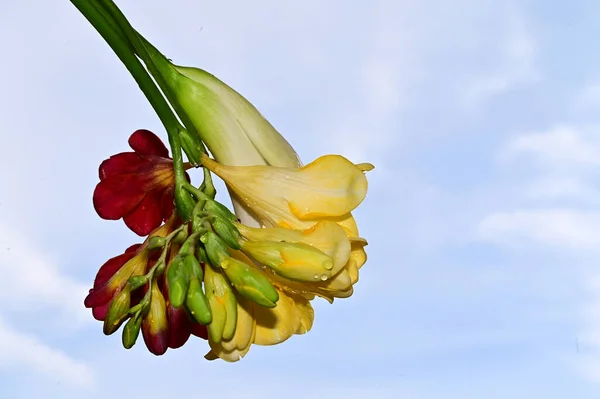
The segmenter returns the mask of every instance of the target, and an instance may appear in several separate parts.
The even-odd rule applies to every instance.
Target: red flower
[[[172,160],[169,156],[168,150],[155,134],[147,130],[138,130],[131,135],[128,142],[134,152],[124,152],[112,156],[101,164],[99,170],[100,181],[96,187],[93,196],[94,207],[101,218],[111,220],[117,220],[122,218],[127,226],[138,235],[143,236],[147,235],[170,217],[174,209],[173,194],[175,179]]]
[[[168,299],[168,285],[162,276],[154,287],[158,288],[159,292],[154,292],[151,300],[150,311],[144,317],[141,328],[144,341],[149,351],[156,355],[162,355],[170,348],[175,349],[183,346],[192,334],[207,340],[207,327],[197,323],[184,308],[173,308]],[[149,252],[143,245],[135,244],[127,249],[124,253],[110,259],[99,269],[93,286],[84,302],[85,306],[92,309],[93,316],[100,321],[104,321],[111,303],[124,288],[129,278],[133,275],[142,275],[148,272],[160,254],[155,251]],[[131,308],[140,302],[147,291],[149,285],[144,285],[131,293]]]

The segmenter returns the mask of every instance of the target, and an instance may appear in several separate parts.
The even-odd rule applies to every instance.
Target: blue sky
[[[20,1],[6,3],[0,16],[0,46],[6,54],[0,66],[0,137],[2,141],[0,217],[0,398],[82,398],[170,397],[327,398],[473,399],[484,398],[596,398],[600,396],[600,189],[600,56],[593,38],[599,36],[600,5],[593,0],[565,2],[476,0],[302,1],[117,1],[133,24],[175,62],[205,68],[244,94],[270,119],[307,162],[324,153],[341,153],[356,162],[374,162],[369,195],[356,213],[362,235],[369,240],[368,259],[352,297],[332,304],[317,301],[314,330],[276,347],[256,347],[237,364],[204,361],[206,346],[200,339],[156,359],[141,345],[125,352],[117,335],[107,338],[81,302],[99,266],[138,239],[119,222],[101,221],[90,204],[100,161],[124,149],[130,132],[145,127],[165,136],[156,117],[116,57],[69,2]]]

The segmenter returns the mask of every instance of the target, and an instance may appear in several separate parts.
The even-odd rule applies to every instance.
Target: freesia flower
[[[168,156],[168,150],[155,134],[147,130],[138,130],[129,137],[129,145],[135,152],[124,152],[112,156],[101,164],[99,170],[100,181],[96,187],[93,196],[94,207],[101,218],[111,220],[117,220],[122,218],[127,226],[138,235],[143,236],[147,235],[170,217],[174,208],[173,200],[174,176],[172,159]]]
[[[365,241],[361,237],[351,212],[365,199],[367,188],[365,173],[374,167],[369,164],[355,164],[338,155],[326,155],[303,167],[296,153],[288,143],[248,100],[211,74],[200,69],[174,65],[147,43],[178,103],[214,158],[202,157],[202,165],[224,180],[231,195],[236,215],[241,223],[236,226],[242,236],[241,251],[230,251],[232,256],[267,276],[278,293],[279,299],[274,307],[261,306],[236,292],[237,306],[237,325],[232,337],[214,339],[209,335],[210,351],[206,358],[236,361],[246,354],[252,344],[269,345],[281,343],[293,335],[306,333],[312,326],[314,314],[310,301],[317,295],[330,300],[351,296],[361,267],[366,262]]]
[[[360,204],[366,195],[367,183],[364,173],[374,168],[369,164],[353,164],[342,156],[327,155],[301,168],[287,168],[264,165],[244,166],[225,166],[205,156],[202,160],[204,166],[223,179],[230,190],[263,227],[257,228],[245,225],[242,220],[236,226],[242,237],[240,251],[235,251],[233,256],[266,274],[278,291],[280,301],[272,308],[238,302],[238,327],[242,330],[229,340],[213,341],[209,335],[211,350],[206,358],[219,358],[229,361],[237,361],[247,353],[251,344],[270,345],[281,343],[293,335],[309,332],[314,320],[314,312],[309,301],[317,295],[332,301],[335,297],[342,298],[350,296],[358,279],[358,270],[367,258],[363,256],[366,240],[358,237],[358,231],[350,212]]]
[[[145,275],[156,262],[158,253],[148,248],[148,240],[142,244],[136,244],[126,249],[124,253],[110,259],[101,266],[96,276],[93,287],[84,301],[85,306],[92,309],[92,314],[96,319],[105,323],[105,333],[112,334],[124,320],[118,320],[117,326],[107,323],[111,307],[115,308],[114,301],[125,300],[126,310],[138,304],[147,291],[147,284],[132,293],[128,285],[128,280],[132,277]],[[183,308],[175,308],[168,302],[168,287],[165,281],[161,279],[151,287],[152,295],[148,314],[141,321],[141,331],[147,347],[153,354],[158,355],[164,354],[168,348],[178,348],[184,345],[192,334],[205,339],[207,335],[206,327],[192,320]],[[165,224],[151,232],[150,236],[157,237],[164,237],[180,225],[178,220],[173,214]]]
[[[147,67],[177,115],[171,115],[161,96],[147,95],[164,123],[174,150],[175,166],[159,139],[148,131],[138,131],[129,139],[133,152],[116,154],[100,166],[100,181],[94,193],[94,205],[100,217],[113,220],[123,218],[127,226],[140,235],[151,234],[145,242],[108,261],[100,270],[85,303],[104,324],[104,332],[111,335],[123,322],[123,346],[132,347],[140,331],[149,350],[156,355],[184,344],[191,334],[207,337],[210,349],[205,358],[237,361],[247,354],[252,345],[276,345],[296,334],[304,334],[313,327],[314,311],[310,301],[318,295],[330,301],[351,296],[360,270],[366,260],[365,245],[351,212],[365,199],[368,184],[365,173],[374,167],[370,164],[355,164],[340,155],[325,155],[304,166],[291,146],[248,100],[214,76],[200,69],[175,66],[140,35],[143,46],[139,46],[135,31],[112,6],[102,10],[93,7],[85,12],[99,12],[124,30],[124,40],[134,41],[129,48]],[[205,182],[198,187],[183,182],[181,147],[192,163],[205,168]],[[231,194],[235,216],[215,199],[209,171],[222,178]],[[177,211],[172,210],[175,175],[177,179]],[[147,75],[139,86],[149,91]],[[205,154],[204,143],[215,160]],[[176,218],[178,211],[185,224]]]

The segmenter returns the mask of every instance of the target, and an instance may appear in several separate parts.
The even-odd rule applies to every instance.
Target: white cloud
[[[500,56],[498,62],[494,63],[496,69],[491,71],[472,80],[465,90],[464,99],[467,104],[474,105],[492,96],[504,93],[519,85],[534,82],[540,79],[536,64],[537,45],[535,39],[529,30],[523,13],[518,9],[512,8],[509,12],[505,28],[506,32],[500,46],[497,50]]]
[[[555,176],[543,177],[527,185],[525,189],[525,197],[529,200],[553,200],[568,199],[581,200],[587,203],[591,203],[596,204],[600,203],[600,190],[594,188],[578,177],[564,176]]]
[[[596,274],[594,277],[590,278],[585,286],[589,299],[587,303],[582,309],[581,313],[582,319],[581,331],[578,335],[578,356],[572,359],[575,365],[587,379],[600,383],[600,275]]]
[[[39,252],[31,241],[21,236],[17,230],[0,225],[0,240],[3,246],[0,250],[0,273],[2,277],[0,281],[0,297],[2,304],[0,311],[4,309],[37,309],[41,307],[51,306],[65,313],[65,316],[69,316],[71,321],[81,322],[85,320],[90,320],[89,312],[83,307],[83,300],[88,290],[87,286],[74,280],[61,272],[47,255]]]
[[[506,150],[508,155],[515,155],[520,154],[531,157],[543,166],[558,167],[589,166],[600,166],[600,132],[595,128],[579,128],[564,125],[555,127],[545,132],[528,133],[517,137],[510,141]]]
[[[576,93],[574,100],[574,104],[576,108],[583,109],[597,109],[600,105],[600,82],[595,81],[589,83]]]
[[[35,337],[15,331],[10,328],[0,319],[0,368],[5,368],[13,371],[21,368],[25,371],[34,371],[50,375],[65,383],[78,386],[89,387],[93,384],[94,380],[93,372],[88,366],[73,359],[62,351],[46,346]]]
[[[587,212],[568,209],[535,209],[533,210],[521,210],[510,212],[498,212],[490,214],[482,220],[478,227],[478,234],[481,239],[502,244],[521,246],[534,243],[574,249],[600,250],[600,212],[594,211]]]

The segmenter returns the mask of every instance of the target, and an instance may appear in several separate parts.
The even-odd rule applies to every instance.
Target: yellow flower
[[[241,223],[234,224],[241,234],[240,251],[230,251],[233,258],[266,275],[278,292],[279,298],[275,307],[269,308],[238,298],[238,311],[237,330],[231,339],[217,342],[209,337],[211,349],[206,358],[219,358],[229,361],[237,361],[249,351],[251,344],[274,345],[283,342],[295,334],[303,334],[311,329],[314,319],[314,312],[310,302],[316,295],[333,302],[334,298],[346,298],[353,294],[353,286],[358,280],[358,271],[366,261],[365,240],[360,238],[356,224],[350,212],[360,204],[366,195],[367,183],[364,172],[373,169],[371,164],[355,165],[341,156],[327,155],[301,168],[287,168],[264,165],[244,166],[225,166],[207,157],[202,158],[204,166],[223,179],[232,193],[263,227],[252,227],[247,225],[243,215],[239,215]]]
[[[202,165],[225,181],[229,190],[236,215],[240,221],[236,226],[241,234],[241,251],[230,250],[231,257],[252,268],[252,272],[266,276],[277,292],[279,298],[274,307],[262,306],[251,300],[252,287],[243,285],[242,277],[246,275],[244,266],[228,261],[222,265],[224,274],[239,277],[236,284],[246,290],[244,296],[233,287],[237,308],[225,308],[221,301],[230,297],[213,294],[211,309],[225,316],[209,336],[210,351],[206,358],[236,361],[245,356],[252,344],[271,345],[281,343],[293,335],[305,333],[311,329],[314,319],[314,312],[310,302],[317,295],[330,301],[351,296],[361,267],[367,261],[364,247],[367,243],[360,235],[351,213],[365,198],[368,184],[364,173],[374,167],[370,164],[354,164],[340,155],[325,155],[303,167],[292,147],[249,101],[214,76],[200,69],[173,65],[154,49],[149,47],[164,71],[169,70],[167,81],[179,105],[214,158],[202,157]],[[224,290],[220,272],[208,270],[210,285],[216,282]],[[235,313],[236,327],[232,334],[222,334],[226,329],[224,324],[231,325]],[[237,268],[227,272],[227,266]]]
[[[204,166],[220,177],[250,211],[266,226],[275,226],[291,228],[311,228],[318,220],[326,218],[342,220],[364,200],[367,190],[367,180],[363,172],[372,170],[373,166],[369,164],[361,164],[355,165],[340,155],[326,155],[299,169],[258,165],[252,166],[228,166],[222,165],[204,155],[202,161]]]

